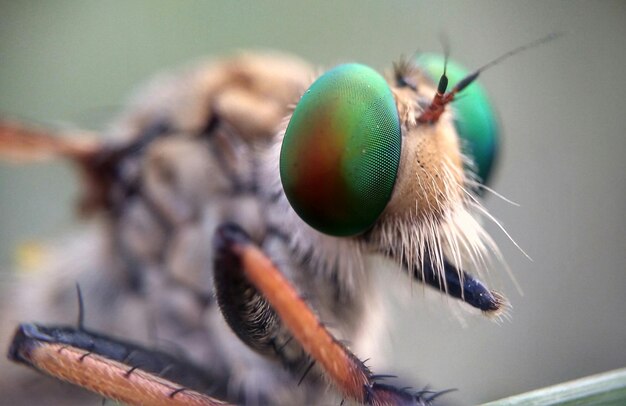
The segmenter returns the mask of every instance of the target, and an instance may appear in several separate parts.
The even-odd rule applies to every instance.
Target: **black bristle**
[[[84,318],[85,314],[83,297],[81,291],[80,286],[77,282],[76,284],[76,288],[78,303],[78,313],[77,324],[78,330],[84,330]]]
[[[311,361],[304,372],[302,376],[298,382],[297,386],[301,386],[300,385],[308,374],[315,364],[316,363],[314,359],[313,361]]]
[[[125,377],[128,378],[129,378],[134,371],[139,368],[139,365],[137,365],[132,367],[125,373]]]

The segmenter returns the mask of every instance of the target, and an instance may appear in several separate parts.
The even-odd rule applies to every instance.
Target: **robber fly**
[[[56,136],[49,131],[4,120],[0,133],[0,154],[25,161],[62,156],[75,164],[84,181],[80,210],[93,218],[91,227],[49,260],[44,271],[23,275],[4,296],[2,321],[40,320],[43,324],[20,324],[6,347],[12,360],[110,398],[133,404],[337,404],[344,401],[366,404],[431,404],[444,392],[403,388],[374,373],[360,357],[373,357],[379,300],[371,275],[378,271],[369,258],[382,257],[401,266],[410,278],[432,287],[497,319],[507,308],[507,299],[478,280],[490,257],[497,254],[497,246],[482,228],[479,216],[489,216],[478,200],[489,178],[498,148],[498,124],[486,95],[475,79],[489,64],[471,74],[439,55],[424,55],[397,63],[388,78],[361,64],[342,64],[315,78],[314,70],[302,61],[278,54],[242,54],[156,79],[141,92],[121,118],[101,138]],[[62,395],[64,404],[85,402],[86,393],[42,381],[30,391],[27,386],[44,378],[14,364],[0,371],[4,400],[43,403]],[[546,38],[508,53],[505,57],[541,42]],[[69,321],[77,311],[80,315],[77,323]]]

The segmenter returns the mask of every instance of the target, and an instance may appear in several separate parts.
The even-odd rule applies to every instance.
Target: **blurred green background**
[[[344,61],[359,61],[383,70],[400,56],[419,51],[440,51],[440,33],[449,37],[453,58],[469,67],[477,67],[505,51],[553,31],[567,31],[565,38],[518,56],[481,75],[500,114],[505,133],[501,163],[493,187],[522,206],[518,208],[492,196],[486,205],[535,261],[528,261],[494,225],[488,225],[526,294],[519,296],[504,273],[498,277],[513,304],[512,321],[500,325],[475,317],[465,318],[466,328],[451,314],[445,300],[424,301],[421,289],[415,289],[410,299],[392,304],[397,313],[395,326],[385,335],[395,372],[411,381],[428,383],[435,388],[459,388],[450,398],[469,405],[626,365],[626,123],[623,92],[626,84],[626,2],[484,2],[347,1],[291,2],[264,1],[0,1],[0,113],[39,123],[100,129],[120,110],[131,90],[155,72],[205,57],[249,48],[289,51],[325,68]],[[52,240],[76,227],[72,209],[78,182],[70,168],[60,163],[29,167],[0,164],[0,264],[3,280],[11,268],[16,245],[27,240]]]

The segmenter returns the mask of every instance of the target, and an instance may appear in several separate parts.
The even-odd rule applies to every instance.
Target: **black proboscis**
[[[430,258],[426,258],[422,269],[415,267],[412,271],[413,276],[417,279],[433,287],[442,291],[452,297],[459,299],[472,306],[486,312],[496,312],[500,310],[504,304],[501,296],[491,291],[476,277],[464,271],[460,270],[448,261],[444,259],[442,269],[436,269]]]

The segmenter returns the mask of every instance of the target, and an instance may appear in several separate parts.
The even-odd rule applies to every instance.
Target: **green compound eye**
[[[303,220],[318,231],[335,236],[350,236],[359,234],[369,229],[383,211],[391,196],[397,175],[401,149],[401,129],[395,102],[390,89],[383,77],[371,68],[358,64],[345,64],[332,69],[317,79],[305,93],[296,107],[286,130],[280,155],[280,175],[284,191],[292,207]]]
[[[474,82],[462,91],[453,102],[455,113],[455,126],[460,136],[465,142],[466,152],[473,158],[479,179],[484,184],[488,183],[498,151],[500,132],[498,121],[485,91],[478,83]],[[443,71],[444,63],[444,56],[436,54],[422,54],[417,59],[417,64],[437,83]],[[453,86],[470,73],[455,62],[448,61],[447,68],[447,75],[449,79],[449,83]]]

